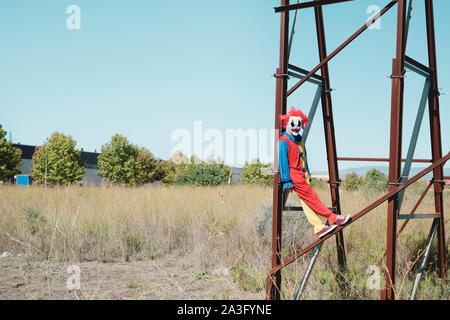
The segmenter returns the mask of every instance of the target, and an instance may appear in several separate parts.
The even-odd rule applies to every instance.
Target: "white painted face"
[[[297,116],[291,116],[289,119],[289,120],[286,127],[286,131],[294,136],[300,135],[299,134],[301,127],[301,118]]]

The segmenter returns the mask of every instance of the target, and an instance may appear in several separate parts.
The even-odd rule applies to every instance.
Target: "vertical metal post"
[[[279,67],[276,73],[276,89],[275,122],[275,130],[276,130],[274,147],[275,149],[274,158],[275,169],[273,191],[273,209],[272,256],[272,268],[276,267],[281,264],[282,232],[282,211],[283,207],[282,194],[282,185],[280,182],[280,175],[278,165],[278,152],[277,148],[278,144],[278,139],[282,129],[279,116],[286,113],[287,97],[288,67],[289,20],[289,11],[281,12],[280,33],[280,54]],[[266,281],[266,299],[277,300],[281,299],[281,271],[277,271],[272,277],[268,277]],[[289,5],[289,0],[282,0],[280,5]]]
[[[324,127],[326,142],[326,146],[328,163],[330,186],[332,205],[334,207],[336,214],[340,214],[339,180],[336,148],[334,126],[332,107],[330,82],[327,62],[321,68],[321,74],[323,78],[322,107]],[[315,13],[316,28],[320,61],[323,61],[327,56],[326,44],[323,17],[322,7],[317,5],[314,9]],[[346,262],[344,242],[343,232],[339,231],[336,235],[336,240],[339,265],[342,273],[346,268]]]
[[[388,182],[390,191],[396,188],[400,181],[401,175],[402,124],[403,110],[404,75],[405,71],[404,61],[405,53],[405,43],[404,38],[406,0],[398,0],[397,23],[397,35],[396,56],[393,60],[392,71],[392,89],[391,108],[390,131],[389,175]],[[398,194],[388,200],[387,237],[386,263],[387,267],[386,282],[385,291],[381,293],[381,298],[391,300],[395,299],[396,263],[397,223],[397,219],[399,211],[398,202]]]
[[[433,0],[425,0],[426,21],[429,67],[431,71],[431,86],[429,98],[430,132],[432,150],[432,160],[435,162],[442,157],[442,148],[440,124],[439,99],[439,94],[437,72],[437,64],[435,38],[434,21]],[[445,228],[444,224],[443,195],[442,193],[443,169],[441,165],[433,170],[435,205],[435,212],[440,215],[440,222],[438,230],[439,260],[440,271],[442,280],[445,280],[446,275]]]

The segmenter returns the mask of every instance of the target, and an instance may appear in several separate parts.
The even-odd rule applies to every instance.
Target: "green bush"
[[[231,276],[233,280],[237,282],[237,283],[243,290],[253,292],[259,292],[265,288],[264,277],[260,277],[256,269],[252,270],[247,270],[241,266],[232,270]]]
[[[175,177],[175,184],[180,185],[212,186],[224,184],[228,183],[231,178],[231,168],[228,167],[220,163],[212,162],[206,162],[194,163],[193,161],[190,163],[185,165],[183,169],[178,171]]]
[[[249,164],[247,161],[241,171],[241,176],[243,184],[254,184],[265,185],[269,186],[273,184],[273,176],[271,168],[273,166],[270,164],[265,164],[261,163],[259,159],[255,159]]]
[[[355,172],[353,172],[346,175],[345,179],[342,184],[344,189],[350,191],[356,191],[361,190],[364,185],[365,182],[363,178],[358,176]]]
[[[364,181],[364,188],[363,188],[366,193],[383,193],[387,192],[388,188],[387,182],[388,180],[385,174],[377,169],[373,169],[369,171],[366,174]]]
[[[304,244],[304,240],[308,232],[312,233],[312,229],[303,212],[291,211],[283,211],[283,232],[282,236],[283,242],[289,246],[296,247],[300,247]],[[272,244],[272,225],[273,217],[272,204],[266,204],[261,207],[254,217],[253,222],[254,229],[261,237],[265,244]],[[293,200],[288,200],[285,206],[300,206],[297,202]]]

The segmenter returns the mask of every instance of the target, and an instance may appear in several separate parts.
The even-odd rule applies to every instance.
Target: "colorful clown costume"
[[[338,216],[328,209],[320,200],[315,192],[310,185],[311,180],[304,141],[299,133],[300,127],[303,128],[308,124],[308,120],[304,114],[292,107],[288,115],[282,116],[283,125],[287,131],[280,136],[278,144],[278,158],[281,180],[284,184],[282,189],[287,189],[294,190],[300,198],[305,215],[314,228],[314,233],[320,237],[334,229],[338,225],[342,225],[348,222],[350,218],[349,216]],[[327,219],[329,227],[326,227],[318,215]]]

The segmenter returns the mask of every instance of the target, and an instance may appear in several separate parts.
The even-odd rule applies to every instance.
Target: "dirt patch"
[[[243,290],[224,270],[200,270],[196,265],[196,261],[188,256],[180,257],[173,255],[163,259],[143,261],[139,261],[104,263],[100,262],[65,263],[47,263],[47,261],[31,261],[30,257],[20,256],[0,258],[0,299],[6,300],[15,299],[52,299],[56,300],[77,299],[168,299],[172,300],[185,299],[264,299],[264,292],[251,292]],[[77,275],[79,269],[79,289],[76,288],[77,281],[71,281],[73,290],[68,289],[67,282],[76,279]],[[75,273],[68,272],[69,266],[74,266]]]

